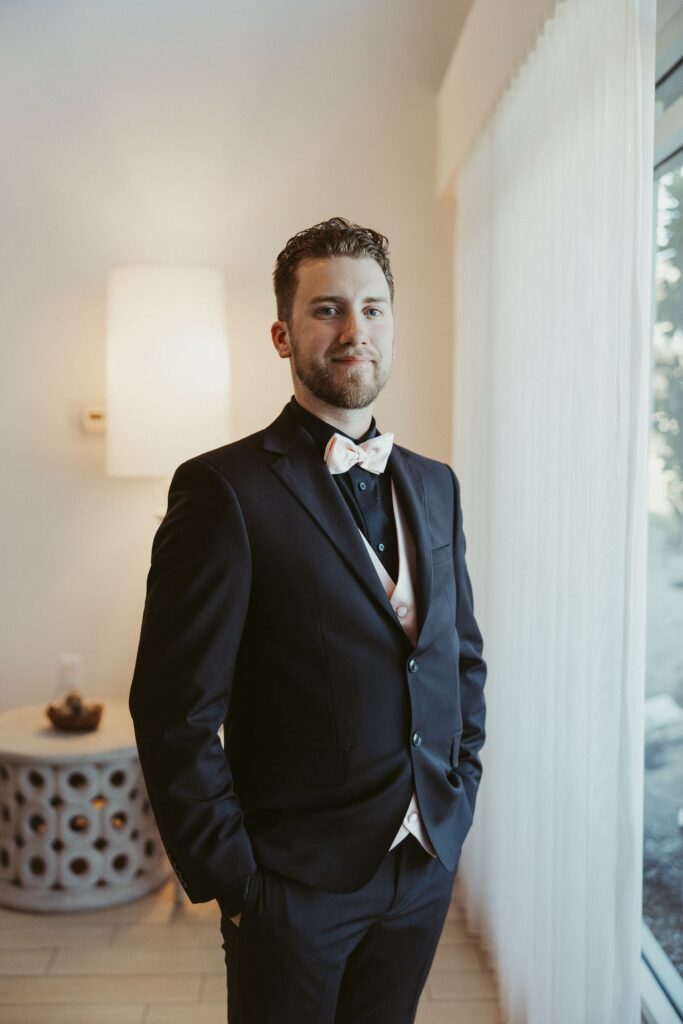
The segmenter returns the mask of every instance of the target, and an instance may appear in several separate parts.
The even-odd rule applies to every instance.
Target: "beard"
[[[359,410],[372,405],[386,383],[390,372],[390,366],[382,366],[379,360],[369,363],[371,374],[367,373],[367,364],[346,366],[342,363],[333,362],[331,357],[325,356],[321,362],[313,362],[302,357],[295,346],[295,342],[290,337],[291,362],[294,373],[300,382],[318,399],[333,407]]]

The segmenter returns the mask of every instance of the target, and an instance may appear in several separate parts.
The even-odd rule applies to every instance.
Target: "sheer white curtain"
[[[470,928],[481,935],[498,975],[508,1024],[639,1024],[647,445],[649,402],[655,0],[568,0],[558,5],[467,156],[457,179],[455,417],[454,464],[461,480],[469,562],[489,670],[487,736],[475,823],[465,846],[458,880]]]

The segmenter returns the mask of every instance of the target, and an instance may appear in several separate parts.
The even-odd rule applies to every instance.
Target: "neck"
[[[347,409],[331,405],[317,398],[307,389],[303,392],[300,387],[295,386],[294,391],[297,402],[306,410],[332,426],[343,431],[354,439],[361,437],[370,428],[372,417],[372,405],[361,409]]]

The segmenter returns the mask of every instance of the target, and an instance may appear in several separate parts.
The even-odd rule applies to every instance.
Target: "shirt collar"
[[[323,457],[328,443],[334,433],[338,433],[349,438],[358,444],[378,435],[378,431],[374,417],[372,417],[369,429],[359,438],[353,438],[346,432],[329,424],[302,407],[292,395],[289,405],[292,413],[312,437],[320,451],[321,457]]]

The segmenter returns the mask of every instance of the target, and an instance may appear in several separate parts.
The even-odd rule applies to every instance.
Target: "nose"
[[[347,314],[344,320],[340,336],[340,342],[344,344],[368,344],[368,339],[364,322],[361,315],[351,310]]]

